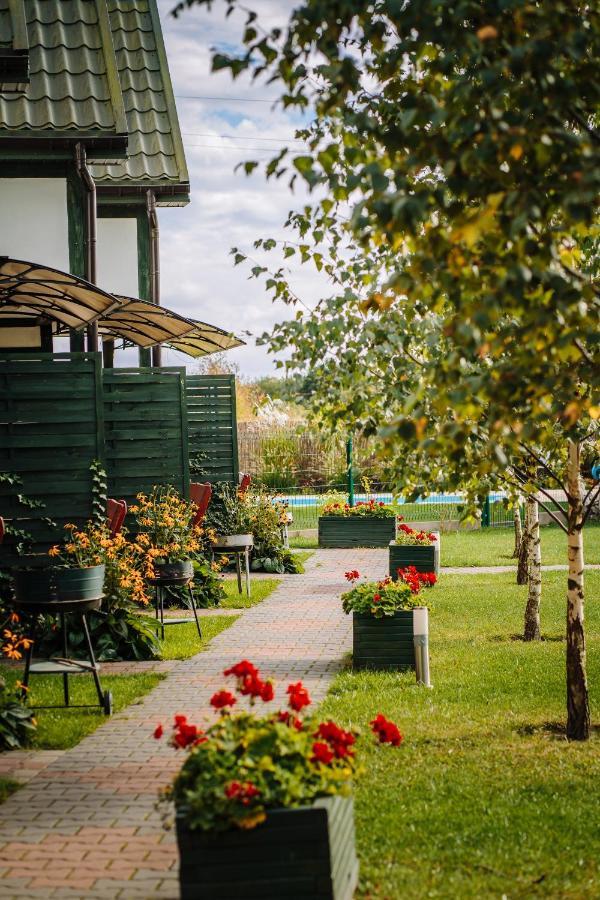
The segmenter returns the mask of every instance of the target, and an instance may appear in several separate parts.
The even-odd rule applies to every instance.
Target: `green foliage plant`
[[[0,676],[0,751],[20,749],[27,746],[33,738],[36,728],[36,722],[33,712],[24,703],[19,689],[9,686],[4,678]]]
[[[382,618],[386,616],[393,616],[396,612],[413,609],[420,606],[431,605],[424,602],[422,596],[411,588],[407,582],[401,580],[393,581],[387,576],[384,580],[373,582],[359,582],[342,595],[342,609],[347,614],[354,613],[362,615],[371,615],[376,618]],[[345,574],[348,581],[358,581],[359,573],[355,570]]]
[[[367,501],[358,501],[354,506],[350,506],[347,502],[342,503],[338,501],[329,502],[320,507],[319,513],[321,516],[354,517],[366,517],[389,518],[395,517],[397,514],[395,507],[382,501],[376,501],[372,499]]]
[[[170,741],[174,749],[187,749],[189,753],[173,784],[166,792],[165,799],[175,801],[177,811],[191,830],[224,831],[236,828],[251,829],[263,822],[269,809],[309,806],[316,798],[351,794],[352,780],[358,770],[354,746],[357,735],[354,730],[344,730],[332,721],[320,721],[314,716],[304,716],[302,711],[311,704],[310,696],[301,682],[288,685],[286,692],[288,709],[264,715],[257,715],[252,707],[275,700],[275,689],[272,682],[263,680],[257,668],[246,659],[223,672],[236,679],[236,693],[226,690],[217,691],[209,701],[220,717],[204,731],[189,722],[185,716],[176,716]],[[387,732],[378,740],[399,746],[402,738],[394,723],[386,722]],[[244,698],[249,699],[251,710],[234,713],[233,708]],[[159,724],[154,734],[158,740],[164,735],[163,727]]]

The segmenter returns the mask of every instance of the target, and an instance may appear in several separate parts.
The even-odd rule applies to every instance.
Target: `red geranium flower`
[[[252,799],[260,794],[260,790],[253,784],[251,782],[241,783],[237,781],[231,781],[225,788],[225,794],[228,799],[233,799],[238,800],[245,806],[249,805]]]
[[[265,702],[273,701],[274,697],[274,690],[272,682],[268,681],[263,684],[260,694],[261,699]]]
[[[289,697],[288,705],[295,711],[298,712],[304,707],[310,705],[311,700],[307,690],[303,686],[301,680],[295,684],[290,684],[287,689]]]
[[[356,740],[355,736],[351,732],[347,732],[331,720],[320,724],[315,736],[324,739],[330,745],[336,758],[342,758],[354,755],[354,751],[350,749]]]
[[[172,737],[172,744],[176,749],[180,748],[183,749],[191,745],[197,745],[206,741],[203,731],[199,729],[194,725],[188,723],[185,716],[175,716],[174,733]]]
[[[381,600],[381,596],[379,593],[375,593],[373,597],[373,601],[376,603],[380,601]]]
[[[302,720],[298,717],[294,716],[288,711],[280,711],[278,714],[278,720],[284,723],[290,727],[293,727],[297,730],[302,730],[303,726]]]
[[[351,570],[344,573],[344,576],[347,580],[351,582],[360,578],[360,573],[356,570]]]
[[[373,732],[378,736],[380,743],[389,743],[395,747],[400,746],[403,738],[397,726],[391,721],[387,719],[383,714],[379,713],[370,723]]]
[[[312,750],[313,754],[311,758],[311,762],[319,762],[326,765],[330,764],[334,757],[334,753],[327,743],[318,741],[313,743]]]
[[[243,678],[249,676],[258,676],[258,669],[247,660],[243,660],[223,672],[225,676],[233,675],[238,678]]]
[[[234,705],[237,701],[235,696],[230,692],[226,690],[217,691],[211,698],[210,703],[215,709],[222,709]]]
[[[153,733],[153,735],[155,739],[159,739],[163,736],[164,732],[164,730],[162,724],[159,724],[156,728]]]

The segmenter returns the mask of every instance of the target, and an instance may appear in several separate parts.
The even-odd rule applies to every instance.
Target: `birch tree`
[[[554,3],[418,0],[299,0],[285,29],[264,29],[254,12],[243,12],[242,53],[214,55],[213,67],[279,84],[281,104],[315,117],[298,135],[309,147],[301,154],[283,151],[266,165],[267,177],[301,179],[316,192],[314,202],[289,220],[300,238],[284,248],[334,275],[341,263],[344,236],[356,244],[354,282],[341,282],[335,297],[276,329],[269,345],[275,350],[292,348],[290,364],[311,369],[319,379],[318,399],[324,421],[352,424],[382,437],[382,449],[400,484],[416,491],[469,484],[472,497],[525,457],[542,454],[540,466],[549,466],[558,429],[566,457],[558,472],[542,477],[540,506],[548,509],[568,534],[567,629],[567,735],[575,740],[589,737],[589,712],[585,666],[583,571],[583,528],[587,514],[579,480],[581,448],[592,438],[599,409],[598,325],[600,286],[584,267],[587,240],[597,224],[600,183],[600,136],[593,123],[600,104],[600,12],[596,5],[564,0]],[[295,302],[280,268],[272,275],[260,261],[252,269],[276,296]],[[556,478],[567,497],[567,524],[557,515],[544,479]],[[220,0],[228,13],[241,9],[236,0]],[[177,10],[197,4],[212,6],[211,0],[185,0]],[[443,337],[437,345],[429,343],[435,331]],[[593,501],[595,488],[589,485],[587,501]]]
[[[538,501],[534,498],[528,501],[529,511],[528,584],[528,594],[525,612],[524,631],[524,641],[536,641],[541,640],[540,609],[541,599],[542,572],[541,567],[541,547],[539,521],[539,508]]]

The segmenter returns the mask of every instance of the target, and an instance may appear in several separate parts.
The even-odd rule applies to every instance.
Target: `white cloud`
[[[291,195],[285,179],[268,183],[258,169],[248,178],[241,170],[234,174],[235,165],[249,158],[267,162],[272,152],[293,139],[299,116],[273,107],[272,102],[255,102],[276,97],[276,88],[241,78],[233,82],[227,72],[210,73],[210,47],[238,47],[243,20],[240,13],[224,20],[224,4],[215,4],[212,13],[193,7],[175,20],[169,15],[174,0],[158,0],[192,188],[192,203],[184,209],[161,209],[161,287],[163,302],[173,309],[238,333],[249,330],[255,337],[292,313],[282,304],[273,305],[258,280],[247,281],[248,269],[234,268],[230,250],[233,245],[250,254],[257,237],[285,237],[283,224],[289,210],[303,204],[307,195],[298,190]],[[254,338],[247,338],[248,346],[228,353],[244,375],[257,375],[273,371],[273,361],[264,348],[254,346]],[[293,275],[293,284],[302,299],[311,305],[328,288],[323,278],[306,267],[297,267]],[[294,3],[289,0],[257,0],[252,4],[268,27],[284,24]],[[164,362],[177,365],[187,360],[180,355],[167,350]],[[278,266],[280,259],[271,254],[265,259]],[[215,97],[226,100],[184,99]]]

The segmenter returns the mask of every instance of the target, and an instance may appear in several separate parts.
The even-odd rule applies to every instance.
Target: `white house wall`
[[[64,271],[70,271],[69,260],[67,197],[67,179],[55,178],[0,178],[0,256],[6,256],[51,266]]]
[[[139,297],[138,276],[137,220],[133,218],[102,218],[97,219],[97,282],[100,287],[112,293],[133,297]]]

